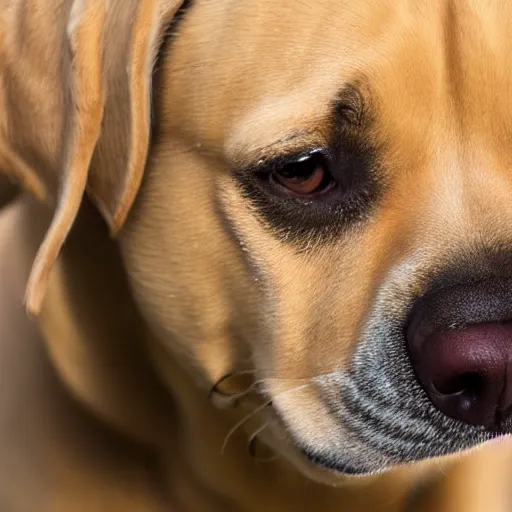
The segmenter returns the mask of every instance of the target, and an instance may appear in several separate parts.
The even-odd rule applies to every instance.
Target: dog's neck
[[[363,481],[363,493],[359,484],[351,484],[338,489],[310,482],[282,458],[263,464],[249,455],[247,433],[242,428],[233,434],[223,450],[227,434],[248,410],[221,411],[212,406],[207,392],[199,387],[191,375],[149,330],[133,302],[116,243],[108,238],[106,229],[96,212],[85,203],[52,276],[40,323],[53,362],[70,390],[87,407],[120,434],[152,448],[159,461],[162,481],[171,492],[174,510],[235,511],[338,510],[342,502],[348,510],[374,510],[386,503],[394,503],[387,511],[401,510],[409,487],[404,480],[412,478],[410,473],[391,474],[375,478],[370,486]],[[31,204],[33,222],[28,228],[34,253],[50,218],[38,205]]]

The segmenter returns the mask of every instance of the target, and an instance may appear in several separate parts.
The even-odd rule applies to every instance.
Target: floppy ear
[[[9,204],[16,197],[19,192],[19,188],[15,182],[7,176],[0,174],[0,210]]]
[[[3,18],[0,12],[0,28],[7,30],[0,38],[0,169],[5,170],[36,197],[56,203],[55,216],[38,253],[28,282],[25,299],[28,312],[34,316],[39,312],[51,270],[74,220],[86,189],[106,221],[113,236],[122,227],[140,185],[147,157],[150,135],[150,122],[152,70],[166,27],[181,6],[184,0],[75,0],[67,2],[68,10],[53,0],[29,0]],[[25,28],[26,34],[11,34],[20,27]],[[32,115],[30,127],[25,115]]]

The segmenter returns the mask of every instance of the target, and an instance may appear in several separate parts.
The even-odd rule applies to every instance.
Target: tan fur
[[[482,510],[500,512],[510,508],[506,483],[512,471],[511,449],[505,441],[468,455],[424,462],[362,479],[346,479],[305,462],[264,408],[265,396],[243,394],[248,385],[224,378],[223,385],[244,396],[235,408],[225,396],[211,404],[211,387],[230,373],[254,371],[289,422],[294,433],[328,444],[335,428],[315,386],[302,386],[310,377],[348,366],[376,292],[394,271],[421,291],[436,268],[474,241],[510,241],[510,140],[512,97],[510,25],[512,10],[508,3],[453,0],[381,2],[272,2],[268,0],[195,0],[159,62],[153,83],[153,66],[168,23],[182,4],[176,0],[0,0],[0,169],[33,196],[21,198],[0,217],[0,271],[7,283],[0,297],[1,347],[10,389],[20,400],[2,397],[0,442],[6,453],[0,460],[0,509],[8,512],[165,511],[404,511],[414,488],[432,479],[415,509],[441,512]],[[264,155],[325,140],[329,105],[343,85],[357,79],[375,106],[378,120],[372,135],[382,143],[388,189],[371,223],[339,242],[307,252],[297,251],[271,234],[236,187],[229,170]],[[246,446],[254,435],[263,455],[285,454],[265,464],[251,457]],[[272,295],[266,296],[245,255],[249,254],[271,285]],[[22,315],[21,302],[25,281],[28,312],[38,316],[37,328]],[[155,128],[150,141],[150,99],[155,106]],[[405,266],[421,263],[422,273],[412,278]],[[272,325],[265,316],[270,298],[274,309]],[[250,420],[231,434],[231,429],[251,412]],[[37,347],[41,333],[47,350]],[[231,408],[219,411],[215,404],[228,404]]]
[[[16,3],[5,0],[1,6],[4,26],[13,26],[19,18],[31,28],[26,32],[9,31],[2,45],[4,91],[18,88],[30,97],[30,106],[36,105],[36,112],[30,111],[30,115],[53,123],[53,129],[46,134],[38,132],[31,141],[29,135],[7,125],[1,136],[3,166],[34,194],[41,195],[37,181],[41,173],[47,196],[56,198],[57,208],[53,223],[36,259],[27,288],[27,308],[32,315],[39,312],[51,269],[75,217],[86,186],[114,234],[122,224],[132,202],[141,179],[147,153],[149,133],[149,102],[151,75],[149,69],[153,63],[163,23],[180,5],[180,1],[110,2],[105,14],[105,4],[99,0],[63,1],[48,10],[43,2]],[[26,50],[34,36],[31,23],[53,27],[54,32],[48,35],[53,44],[48,45],[45,53],[38,55],[42,49],[35,42],[33,54]],[[39,59],[47,69],[40,69],[45,85],[38,91],[34,84],[37,77],[30,77],[29,86],[19,81],[29,76],[31,59]],[[21,157],[24,147],[30,147],[45,164],[41,170],[42,162],[28,162]],[[1,96],[7,113],[16,99],[4,92]],[[20,103],[20,116],[28,115],[29,103]],[[62,23],[53,21],[54,10],[62,17]],[[109,136],[100,138],[102,122]],[[114,127],[108,120],[116,117]],[[54,49],[63,47],[62,54]],[[60,132],[61,141],[55,137]]]

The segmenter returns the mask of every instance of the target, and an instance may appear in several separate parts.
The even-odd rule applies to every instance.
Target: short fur
[[[403,325],[414,303],[449,268],[471,268],[487,253],[508,261],[511,227],[510,143],[512,100],[511,3],[455,0],[345,1],[196,0],[185,7],[177,0],[0,0],[0,169],[5,172],[0,200],[8,204],[22,188],[24,192],[0,217],[0,273],[5,281],[0,298],[2,396],[0,400],[0,509],[7,511],[194,511],[425,510],[508,510],[512,451],[504,439],[466,455],[496,434],[449,420],[435,410],[416,381],[404,348]],[[316,147],[328,147],[351,169],[342,175],[353,196],[343,207],[304,210],[304,205],[275,199],[254,180],[264,163]],[[37,320],[29,322],[20,304],[26,282],[26,308]]]

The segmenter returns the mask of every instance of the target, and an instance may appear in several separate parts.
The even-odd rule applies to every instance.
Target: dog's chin
[[[344,477],[367,477],[389,471],[391,467],[385,466],[378,468],[370,469],[366,467],[345,462],[342,457],[335,457],[329,456],[316,452],[313,448],[304,446],[305,447],[298,447],[303,457],[311,464],[317,468]]]
[[[331,465],[329,460],[316,456],[309,448],[305,449],[298,447],[295,453],[286,454],[287,458],[297,470],[309,479],[326,485],[337,486],[342,486],[350,482],[357,482],[366,483],[371,479],[387,471],[392,468],[378,472],[367,471],[365,468],[346,465],[341,461],[337,461],[336,465]]]
[[[284,458],[301,473],[309,479],[324,484],[336,486],[342,486],[349,481],[353,483],[359,481],[367,483],[371,479],[398,468],[402,466],[394,464],[387,464],[381,460],[377,461],[378,457],[374,458],[374,462],[370,467],[359,462],[349,461],[350,457],[344,457],[338,448],[334,447],[330,450],[324,446],[320,447],[312,438],[306,441],[294,434],[287,421],[274,409],[271,414],[272,419],[261,440],[277,453]],[[372,449],[368,449],[369,454]]]
[[[496,444],[503,443],[512,436],[501,436],[468,449],[444,455],[440,457],[422,458],[401,463],[394,462],[390,463],[377,462],[370,467],[360,464],[346,461],[342,454],[336,454],[334,449],[328,454],[322,449],[295,439],[290,434],[285,434],[280,430],[276,437],[269,432],[264,442],[288,461],[297,471],[310,480],[325,485],[336,487],[342,487],[346,485],[366,485],[390,473],[406,471],[409,475],[412,467],[418,475],[426,468],[430,468],[434,463],[436,468],[441,468],[443,463],[448,463],[461,457],[482,449],[489,444]],[[283,439],[283,435],[287,436],[286,442]]]
[[[360,483],[366,485],[369,481],[379,478],[388,473],[405,470],[409,472],[413,468],[419,472],[435,463],[437,467],[454,460],[480,450],[491,444],[497,445],[501,443],[510,442],[512,435],[501,435],[467,448],[446,453],[440,456],[422,457],[400,461],[387,459],[385,454],[376,454],[371,447],[357,446],[347,447],[346,452],[339,448],[339,443],[334,442],[330,450],[325,442],[319,443],[314,441],[313,437],[307,441],[296,436],[286,421],[274,410],[272,414],[273,420],[270,428],[266,429],[262,441],[288,460],[297,470],[309,479],[327,485],[336,486],[343,486],[349,483],[353,485]],[[354,450],[362,455],[361,460],[355,460],[353,454]]]
[[[371,480],[379,477],[383,474],[398,468],[398,466],[386,466],[370,468],[359,465],[350,464],[344,460],[342,456],[331,457],[323,455],[315,448],[293,439],[289,435],[287,440],[283,443],[282,432],[277,436],[267,436],[264,442],[286,459],[300,473],[310,480],[323,484],[337,487],[346,485],[348,482],[352,485],[357,483],[366,484]]]

